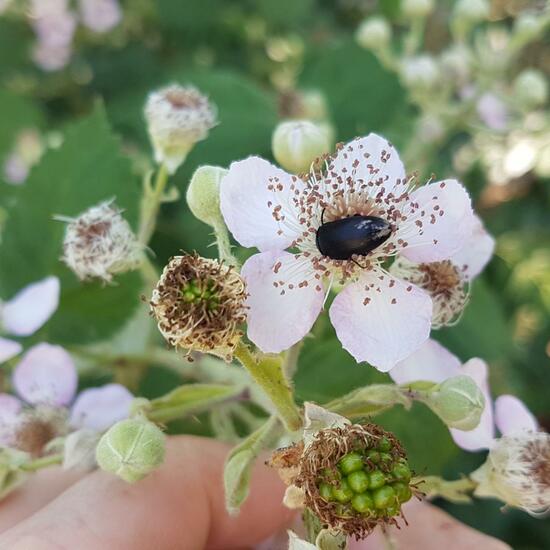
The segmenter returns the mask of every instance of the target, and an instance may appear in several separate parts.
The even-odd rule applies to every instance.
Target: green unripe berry
[[[364,470],[357,470],[359,471],[352,472],[347,478],[348,483],[354,492],[358,493],[362,493],[368,488],[369,484],[369,478],[367,474]]]
[[[412,496],[412,492],[408,484],[401,482],[396,482],[391,484],[396,494],[397,499],[399,503],[403,503],[409,501]]]
[[[360,494],[354,496],[351,501],[352,507],[358,512],[363,514],[370,511],[374,510],[374,502],[370,494],[368,492]]]
[[[333,494],[332,490],[333,488],[330,484],[326,483],[321,483],[319,487],[319,493],[322,499],[328,502],[332,501],[333,499]]]
[[[380,459],[383,464],[390,464],[393,462],[393,458],[392,455],[386,452],[382,452],[381,454],[380,452]]]
[[[338,481],[341,479],[341,475],[339,471],[335,468],[324,468],[321,473],[324,480],[327,481]]]
[[[102,436],[96,448],[96,462],[101,469],[115,474],[130,483],[140,480],[151,472],[163,462],[165,451],[165,437],[161,430],[154,424],[142,419],[126,419],[116,423]]]
[[[366,453],[366,455],[367,459],[371,461],[372,463],[377,464],[379,463],[381,459],[380,452],[376,450],[372,449]]]
[[[389,452],[392,448],[392,443],[389,438],[385,437],[387,436],[382,436],[379,441],[377,447],[379,451],[384,452]]]
[[[364,464],[362,456],[359,453],[353,452],[346,455],[340,459],[338,465],[342,473],[346,475],[358,470],[362,469]]]
[[[332,487],[332,494],[334,498],[341,503],[345,503],[350,501],[354,494],[346,479],[342,479],[338,487]]]
[[[384,473],[379,470],[374,470],[368,473],[368,478],[369,488],[372,490],[377,489],[385,485],[385,477]]]
[[[374,506],[378,509],[383,509],[387,508],[392,505],[396,502],[396,494],[394,490],[391,486],[387,485],[377,489],[372,493],[373,497]]]
[[[399,481],[408,482],[411,478],[411,471],[407,464],[399,463],[394,466],[391,472],[393,478]]]

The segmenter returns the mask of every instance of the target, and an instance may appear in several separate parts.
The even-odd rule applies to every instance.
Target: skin
[[[232,518],[225,512],[222,485],[223,464],[229,447],[213,440],[184,436],[169,439],[166,462],[147,478],[131,486],[109,474],[99,471],[85,475],[56,469],[40,472],[28,483],[4,500],[0,506],[0,550],[95,550],[106,547],[111,550],[142,549],[175,550],[180,549],[237,550],[249,548],[273,536],[286,542],[286,535],[278,537],[293,522],[293,513],[281,505],[285,487],[274,472],[258,460],[252,476],[250,495],[238,516]],[[407,540],[406,549],[434,550],[444,547],[448,550],[479,548],[486,550],[504,550],[508,546],[461,524],[443,512],[427,504],[410,505],[407,517],[411,526],[396,533],[397,542]],[[372,550],[386,548],[383,535],[375,534],[355,549]],[[280,548],[273,542],[263,546],[272,550]]]

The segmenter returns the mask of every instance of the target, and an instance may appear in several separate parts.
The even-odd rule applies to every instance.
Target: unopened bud
[[[528,69],[521,72],[515,80],[514,85],[515,98],[521,106],[527,109],[535,108],[541,106],[547,101],[548,95],[548,83],[543,73],[534,69]]]
[[[97,278],[110,283],[113,275],[136,269],[141,260],[142,248],[128,223],[122,216],[122,210],[118,209],[110,200],[87,210],[74,219],[59,217],[59,220],[68,222],[64,239],[62,261],[82,280]]]
[[[387,47],[391,39],[391,27],[384,17],[375,16],[364,20],[357,29],[356,34],[356,39],[359,45],[366,49],[378,50]]]
[[[515,21],[513,32],[513,37],[521,43],[525,43],[530,41],[536,39],[544,28],[546,23],[545,19],[539,15],[527,12],[525,13],[519,14]]]
[[[174,173],[197,142],[205,139],[209,131],[216,123],[216,109],[205,96],[192,86],[184,87],[174,84],[150,94],[145,105],[145,115],[148,125],[148,129],[154,149],[156,162],[164,164],[170,173]]]
[[[492,447],[485,463],[470,476],[479,484],[474,495],[482,497],[498,498],[510,506],[520,508],[532,514],[540,514],[550,511],[550,479],[548,472],[550,461],[550,434],[541,432],[524,431],[500,438]]]
[[[425,17],[430,14],[433,10],[434,4],[433,0],[402,0],[401,7],[402,12],[404,16],[412,18],[418,18]]]
[[[485,0],[459,0],[455,5],[453,15],[455,20],[467,23],[469,24],[482,22],[488,18],[490,10],[489,3]]]
[[[425,401],[426,403],[445,423],[449,427],[467,431],[474,429],[478,426],[485,404],[485,399],[480,389],[471,377],[464,375],[460,375],[448,379],[441,383],[429,393]]]
[[[402,64],[401,75],[404,83],[410,88],[419,91],[427,91],[433,88],[440,76],[438,67],[432,56],[424,54],[416,57],[405,59]]]
[[[318,125],[306,120],[290,121],[280,123],[276,128],[272,137],[272,148],[274,157],[281,166],[292,173],[297,174],[308,172],[315,161],[323,155],[328,153],[331,146],[327,132]]]
[[[98,465],[102,470],[110,472],[130,483],[136,482],[146,476],[163,463],[165,452],[165,437],[162,431],[153,423],[140,419],[126,419],[115,424],[101,438],[96,449],[96,460]]]
[[[211,226],[215,226],[221,220],[219,188],[221,179],[229,172],[224,168],[213,166],[200,166],[195,172],[192,177],[188,187],[186,197],[189,208],[195,217],[205,223]]]

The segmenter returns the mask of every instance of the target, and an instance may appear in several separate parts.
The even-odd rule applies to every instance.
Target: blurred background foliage
[[[198,144],[174,178],[182,196],[194,168],[204,163],[225,166],[252,153],[271,159],[271,134],[278,120],[288,115],[288,102],[295,90],[316,90],[325,95],[338,142],[373,130],[391,139],[399,150],[411,142],[417,113],[396,76],[383,68],[372,54],[356,45],[352,35],[363,16],[382,12],[399,26],[400,2],[367,0],[126,0],[122,23],[108,34],[96,35],[79,28],[71,63],[61,71],[43,73],[28,56],[34,37],[21,14],[0,16],[0,160],[7,158],[21,132],[31,130],[47,137],[48,149],[21,187],[0,182],[2,241],[0,245],[0,294],[3,300],[27,283],[53,272],[61,277],[63,288],[61,307],[53,319],[34,339],[75,346],[104,340],[123,327],[134,312],[147,309],[140,302],[140,279],[135,273],[122,277],[115,286],[81,285],[59,260],[63,225],[51,219],[55,215],[73,216],[100,200],[115,196],[135,227],[140,191],[140,178],[150,166],[150,150],[141,108],[149,90],[172,81],[194,84],[218,106],[220,123],[207,140]],[[496,255],[486,271],[473,285],[470,303],[461,322],[434,335],[463,360],[479,355],[490,363],[493,394],[515,393],[529,405],[543,426],[550,427],[550,181],[527,173],[518,192],[498,195],[495,200],[486,200],[489,184],[481,163],[474,163],[464,178],[479,212],[498,243]],[[320,319],[305,346],[296,377],[298,399],[324,402],[361,385],[388,379],[374,369],[357,364],[342,350],[325,316]],[[409,414],[398,408],[378,418],[404,441],[416,471],[453,477],[482,463],[484,453],[468,454],[456,448],[443,424],[423,406],[417,404]],[[549,523],[516,511],[500,512],[498,503],[477,501],[468,507],[440,504],[471,525],[505,540],[517,549],[549,548]],[[209,228],[191,216],[183,199],[164,207],[151,247],[159,266],[181,249],[214,256]],[[465,138],[459,132],[435,151],[423,175],[450,176],[453,172],[452,157]],[[151,366],[140,381],[140,392],[148,398],[163,393],[178,383],[176,375],[161,366]],[[446,0],[431,17],[428,48],[438,49],[450,39],[441,23],[451,2]],[[543,40],[528,49],[529,63],[549,73],[550,50]],[[171,427],[178,432],[210,433],[206,416]],[[527,2],[494,1],[495,17],[507,25],[507,16]],[[83,384],[96,383],[96,375],[83,378]],[[408,170],[416,170],[413,158]]]

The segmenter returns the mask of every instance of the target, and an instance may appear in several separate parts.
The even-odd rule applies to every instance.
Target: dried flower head
[[[74,219],[58,218],[64,221],[68,221],[63,245],[64,251],[62,259],[73,272],[82,280],[94,278],[99,278],[106,282],[110,282],[113,275],[131,270],[137,267],[141,261],[142,247],[138,241],[129,224],[121,215],[122,211],[115,206],[112,201],[106,201],[87,210]]]
[[[35,457],[41,456],[50,442],[57,437],[65,434],[67,430],[66,417],[66,411],[60,408],[48,407],[43,406],[35,409],[31,409],[25,410],[15,431],[14,436],[14,447],[20,450],[28,453]]]
[[[195,88],[191,86],[183,87],[175,83],[150,94],[145,105],[145,115],[148,125],[148,129],[154,149],[156,162],[165,164],[170,173],[174,173],[196,143],[206,138],[210,129],[216,125],[217,119],[216,107],[202,94]]]
[[[165,268],[153,293],[150,303],[152,312],[158,322],[159,330],[171,345],[189,350],[194,350],[213,353],[226,357],[230,357],[241,336],[238,326],[246,320],[244,301],[246,297],[245,284],[239,274],[231,267],[227,267],[216,260],[203,258],[196,255],[174,256]]]
[[[542,432],[526,431],[519,431],[496,440],[484,465],[471,475],[479,483],[475,495],[497,497],[509,505],[523,509],[532,514],[540,514],[547,513],[550,509],[550,434]]]
[[[415,487],[410,484],[412,475],[404,451],[395,436],[374,424],[348,424],[319,430],[305,447],[296,467],[297,473],[292,483],[303,491],[305,505],[315,513],[328,527],[359,539],[368,536],[377,525],[397,524],[397,519],[401,514],[401,505],[412,497]],[[285,467],[289,469],[288,458],[299,454],[287,453]],[[300,446],[293,449],[301,450]]]

